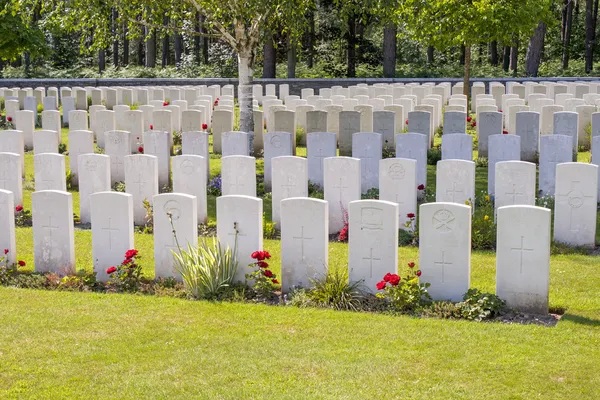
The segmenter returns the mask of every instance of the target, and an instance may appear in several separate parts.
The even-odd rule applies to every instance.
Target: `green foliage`
[[[33,55],[44,55],[47,50],[44,33],[38,23],[27,24],[26,17],[20,9],[18,4],[16,4],[10,0],[2,0],[0,3],[0,60],[5,61],[11,61],[16,59],[18,55],[26,51]]]
[[[254,251],[251,256],[255,261],[248,265],[248,267],[254,270],[249,273],[245,274],[246,280],[252,283],[252,289],[257,298],[264,300],[268,300],[274,297],[275,284],[279,284],[276,274],[272,272],[267,261],[272,256],[266,251]]]
[[[277,226],[276,228],[276,223],[267,220],[267,219],[264,213],[263,214],[263,237],[266,239],[276,239],[278,235]]]
[[[10,282],[11,278],[17,274],[17,267],[15,263],[8,263],[8,252],[4,251],[0,256],[0,285],[6,285]]]
[[[120,182],[115,182],[112,186],[112,190],[116,192],[125,193],[126,191],[126,189],[125,182],[119,181]]]
[[[361,309],[361,303],[364,298],[362,281],[358,282],[349,282],[347,268],[340,269],[328,269],[322,278],[311,279],[313,289],[308,292],[307,296],[312,304],[317,307],[326,308],[331,308],[337,310],[346,310],[357,311]]]
[[[206,239],[201,240],[197,247],[189,244],[187,250],[178,248],[178,252],[173,252],[176,268],[181,275],[185,285],[185,288],[191,297],[198,299],[203,298],[210,299],[214,299],[228,287],[232,284],[234,278],[238,267],[238,263],[236,257],[234,256],[236,249],[223,248],[217,238],[215,237],[210,245]]]
[[[505,308],[506,305],[504,301],[494,294],[484,293],[481,292],[477,289],[469,289],[463,297],[463,302],[458,304],[458,308],[462,317],[469,320],[481,321],[482,320],[494,318],[495,316],[500,315]]]
[[[441,148],[442,147],[438,146],[437,147],[433,147],[427,151],[427,164],[430,165],[437,165],[437,162],[441,160],[442,158],[442,153]]]
[[[308,183],[308,196],[312,198],[320,199],[324,199],[324,195],[323,188],[317,184],[314,183],[310,181]]]
[[[472,220],[472,250],[494,250],[496,245],[496,225],[494,219],[494,205],[489,195],[483,194],[475,197],[475,209]]]
[[[59,143],[58,150],[59,154],[65,154],[67,151],[67,147],[66,143]]]
[[[299,127],[299,128],[296,129],[296,146],[300,146],[304,143],[306,143],[306,139],[305,138],[306,134],[304,130],[304,129]]]
[[[366,199],[379,199],[379,189],[377,188],[371,188],[365,193],[361,195],[361,199],[365,200]]]
[[[26,209],[21,206],[17,206],[15,212],[15,226],[18,227],[27,227],[32,226],[32,216],[31,211]]]
[[[475,162],[477,168],[487,168],[488,166],[488,158],[484,157],[478,157]]]

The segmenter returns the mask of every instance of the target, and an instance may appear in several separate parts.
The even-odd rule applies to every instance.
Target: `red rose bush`
[[[408,262],[409,274],[404,278],[397,274],[387,273],[380,282],[376,283],[376,289],[378,290],[377,297],[384,299],[388,302],[393,311],[403,313],[415,311],[431,301],[431,298],[426,289],[431,285],[428,283],[421,283],[419,278],[421,275],[421,270],[415,270],[415,262]]]

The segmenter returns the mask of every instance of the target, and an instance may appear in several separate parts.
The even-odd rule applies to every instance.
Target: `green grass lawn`
[[[451,399],[594,399],[600,397],[600,256],[572,254],[551,256],[550,281],[550,308],[566,312],[555,328],[431,319],[236,303],[218,303],[146,296],[38,291],[0,287],[0,398],[72,398],[93,399],[120,398],[283,399],[372,399],[376,398]],[[490,292],[495,290],[495,253],[475,251],[472,255],[471,286]],[[76,230],[77,269],[92,270],[91,231]],[[135,240],[146,276],[153,277],[153,236],[136,233]],[[18,228],[17,252],[32,268],[33,248],[31,228]],[[330,267],[344,268],[347,264],[347,244],[329,243]],[[265,239],[265,248],[271,252],[273,271],[280,272],[280,242]],[[409,261],[419,261],[416,247],[399,247],[399,265],[403,269]],[[487,190],[487,169],[477,168],[476,191]],[[428,166],[428,185],[435,187],[434,167]],[[220,171],[220,159],[211,159],[211,174]],[[209,200],[209,217],[214,220],[214,197]],[[30,191],[25,191],[25,206],[30,208]],[[265,216],[270,219],[269,204],[265,203]],[[26,155],[26,163],[32,167],[32,155]]]

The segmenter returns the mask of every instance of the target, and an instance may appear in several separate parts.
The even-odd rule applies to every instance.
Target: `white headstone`
[[[496,211],[501,207],[513,205],[535,205],[536,191],[536,165],[533,163],[518,161],[505,161],[496,163],[495,170],[495,180],[494,203]]]
[[[398,220],[400,229],[406,230],[410,230],[414,229],[414,225],[408,215],[411,214],[416,215],[417,211],[417,191],[416,174],[417,162],[411,159],[395,158],[389,158],[380,161],[380,165],[379,178],[380,182],[379,186],[380,190],[379,195],[380,200],[388,201],[398,205]]]
[[[556,184],[554,226],[554,241],[574,246],[595,246],[598,195],[598,167],[592,164],[576,163],[569,162],[556,165]]]
[[[502,124],[502,113],[492,111],[490,112],[480,112],[477,120],[479,133],[478,148],[478,157],[488,157],[489,151],[489,137],[493,135],[498,135],[503,133]]]
[[[503,134],[501,135],[490,135],[489,140],[488,175],[488,193],[493,195],[495,188],[495,175],[496,177],[495,168],[497,163],[504,161],[519,161],[520,157],[521,141],[520,137],[516,135]]]
[[[230,131],[228,132],[223,132],[221,136],[221,140],[222,144],[221,148],[223,157],[228,156],[232,156],[236,155],[247,156],[250,154],[250,139],[248,133],[237,131]]]
[[[575,112],[570,112],[567,111],[563,112],[558,112],[554,113],[554,128],[553,135],[563,135],[572,137],[572,153],[573,155],[571,161],[577,160],[578,144],[578,114]]]
[[[34,261],[35,271],[41,273],[50,272],[62,275],[73,274],[75,269],[74,232],[72,195],[64,191],[44,190],[32,192],[32,213],[33,227]]]
[[[361,200],[349,202],[349,235],[348,258],[349,278],[350,282],[363,282],[366,291],[375,292],[377,283],[382,280],[386,273],[396,273],[398,262],[398,216],[398,205],[390,202],[377,200]]]
[[[272,172],[272,221],[279,228],[281,223],[280,216],[280,202],[285,199],[295,197],[308,197],[308,163],[306,159],[302,157],[288,156],[275,157],[271,160]]]
[[[339,113],[339,136],[338,140],[339,144],[339,156],[352,156],[352,134],[360,132],[360,121],[361,117],[359,112],[355,111],[343,111]]]
[[[17,205],[23,205],[22,182],[23,182],[22,177],[23,176],[21,156],[16,153],[2,152],[0,155],[0,189],[6,190],[12,192],[14,197],[14,203]]]
[[[58,153],[59,143],[59,132],[52,130],[39,130],[34,132],[33,137],[33,146],[34,154],[49,153]]]
[[[545,208],[518,205],[498,208],[497,216],[496,273],[496,292],[499,297],[506,301],[507,305],[520,311],[538,314],[547,314],[548,308],[550,261],[550,210]]]
[[[43,153],[34,155],[35,187],[35,191],[48,190],[66,191],[66,179],[65,156],[60,154],[52,153]]]
[[[93,193],[111,191],[110,172],[110,156],[90,153],[88,154],[82,154],[77,157],[79,181],[80,209],[79,211],[81,223],[86,224],[91,222],[91,212],[90,197]]]
[[[155,270],[155,278],[174,277],[181,281],[181,274],[176,268],[173,252],[179,253],[178,243],[182,250],[188,251],[188,246],[196,247],[198,243],[197,209],[195,196],[179,193],[167,193],[154,196],[153,200],[154,244]]]
[[[378,188],[379,182],[379,162],[382,158],[382,135],[377,133],[365,132],[353,134],[352,141],[352,154],[354,158],[360,159],[361,165],[361,191],[364,193],[373,188]]]
[[[207,178],[210,176],[210,169],[209,138],[207,131],[184,131],[182,134],[182,155],[197,155],[203,157],[206,165]]]
[[[132,206],[133,200],[131,194],[112,192],[98,192],[91,196],[92,251],[92,257],[97,281],[107,282],[110,277],[106,272],[109,267],[121,264],[127,251],[134,248],[133,229],[134,231]]]
[[[396,134],[396,157],[416,160],[417,188],[421,185],[426,186],[427,184],[427,156],[428,140],[426,136],[418,133],[408,133],[404,134]],[[419,195],[422,193],[420,190]]]
[[[323,188],[324,178],[324,159],[328,157],[336,157],[336,135],[332,132],[313,132],[308,134],[307,135],[307,148],[308,170],[308,178],[310,182]]]
[[[467,204],[472,204],[475,198],[475,163],[472,161],[459,160],[454,159],[450,160],[444,160],[438,161],[436,168],[436,201],[440,202],[455,203],[464,205]]]
[[[255,251],[263,249],[263,204],[262,199],[249,196],[229,196],[225,195],[217,198],[217,236],[220,243],[224,248],[228,247],[235,253],[238,263],[237,272],[234,281],[240,281],[245,282],[245,274],[250,272],[247,266],[256,260],[251,259],[251,254]]]
[[[456,204],[444,202],[422,204],[420,208],[419,219],[419,265],[422,272],[419,281],[431,284],[428,291],[434,300],[441,300],[460,301],[470,286],[471,222],[471,207],[463,204]]]
[[[540,114],[536,112],[518,112],[515,117],[516,135],[520,137],[521,147],[520,156],[523,161],[535,162],[538,157],[538,150],[540,126]]]
[[[155,156],[157,158],[158,166],[158,177],[159,187],[164,187],[169,185],[171,168],[170,161],[170,151],[169,136],[167,132],[154,130],[152,131],[148,131],[143,133],[144,150],[144,154]]]
[[[555,191],[556,171],[557,164],[571,162],[572,160],[572,148],[573,136],[568,136],[555,134],[541,136],[540,141],[539,185],[539,190],[543,196],[554,195]]]
[[[159,193],[158,178],[158,160],[155,156],[143,154],[124,156],[125,172],[125,178],[126,192],[132,195],[133,213],[133,218],[134,224],[142,226],[147,223],[147,211],[144,205],[144,201],[148,201],[152,205],[153,197]]]
[[[351,201],[360,200],[361,196],[361,167],[359,159],[347,157],[332,157],[324,159],[324,199],[328,201],[329,211],[329,233],[332,234],[339,232],[348,221],[347,216],[348,210],[348,206]]]
[[[88,120],[87,111],[83,110],[74,110],[69,112],[69,130],[77,130],[75,131],[82,130],[86,131],[89,129],[88,124]]]
[[[269,132],[264,135],[264,179],[265,189],[267,190],[271,188],[272,174],[271,162],[274,157],[285,156],[291,156],[293,152],[292,149],[292,135],[288,132]]]
[[[0,189],[0,249],[8,250],[8,253],[3,253],[6,263],[9,265],[16,263],[16,249],[15,226],[15,207],[14,196],[11,191]]]
[[[124,182],[125,178],[124,171],[124,157],[131,154],[130,141],[130,132],[126,131],[110,131],[105,133],[105,154],[111,157],[111,183],[120,182]]]
[[[222,196],[235,195],[251,196],[256,197],[256,161],[254,157],[244,156],[230,156],[221,158],[222,188]]]
[[[195,196],[197,200],[197,212],[198,224],[206,223],[207,219],[207,181],[206,164],[203,157],[195,155],[180,155],[172,158],[173,176],[173,191],[177,193],[184,193]]]

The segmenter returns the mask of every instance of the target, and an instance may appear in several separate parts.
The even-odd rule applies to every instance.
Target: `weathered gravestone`
[[[158,166],[158,177],[159,187],[165,187],[169,185],[171,176],[170,150],[169,135],[167,132],[154,130],[152,131],[148,131],[143,133],[144,143],[144,154],[155,156],[157,158]]]
[[[354,133],[360,132],[360,122],[361,116],[359,112],[355,111],[343,111],[339,113],[339,156],[352,156],[352,137]]]
[[[542,196],[553,196],[555,192],[556,172],[556,168],[557,164],[571,162],[572,160],[572,143],[574,139],[570,136],[554,134],[552,135],[541,136],[540,141],[539,185],[539,190]]]
[[[336,135],[332,132],[313,132],[308,134],[307,135],[307,149],[308,171],[308,180],[313,184],[315,184],[323,188],[324,180],[324,159],[328,157],[336,157]]]
[[[536,191],[536,165],[533,163],[518,161],[505,161],[496,163],[495,172],[495,183],[494,200],[495,210],[501,207],[512,205],[535,205]]]
[[[110,170],[110,157],[106,155],[88,153],[77,156],[79,183],[80,207],[79,213],[81,223],[86,224],[91,222],[91,195],[95,193],[111,191]]]
[[[105,154],[110,156],[111,166],[111,184],[118,182],[124,182],[125,178],[124,171],[124,157],[131,154],[130,141],[130,132],[126,131],[110,131],[105,133]]]
[[[354,158],[360,159],[361,167],[361,192],[365,193],[371,189],[378,188],[379,182],[379,162],[382,158],[382,135],[377,133],[365,132],[352,134],[352,154]]]
[[[489,144],[488,171],[488,194],[494,194],[495,186],[495,173],[496,163],[504,161],[519,161],[520,159],[521,140],[519,136],[515,135],[502,134],[500,135],[491,135],[488,140]]]
[[[325,169],[324,182],[324,196],[329,206],[329,234],[338,233],[348,221],[348,205],[351,201],[360,200],[361,188],[360,160],[356,158],[346,157],[331,157],[323,160],[323,164]]]
[[[272,221],[278,229],[281,223],[280,216],[280,201],[292,197],[308,197],[308,164],[306,159],[302,157],[288,156],[281,156],[272,159]]]
[[[442,160],[451,160],[449,159],[471,161],[473,158],[473,138],[471,135],[464,133],[458,133],[456,134],[444,134],[442,137]]]
[[[54,153],[42,153],[34,155],[34,168],[35,191],[48,190],[66,191],[66,178],[65,155]]]
[[[269,132],[264,135],[264,178],[265,190],[269,190],[271,188],[272,174],[271,162],[274,157],[285,156],[291,156],[293,152],[292,137],[291,133],[287,132]]]
[[[520,137],[521,146],[520,155],[521,160],[531,162],[537,162],[539,151],[540,114],[536,112],[518,112],[515,117],[516,135]]]

